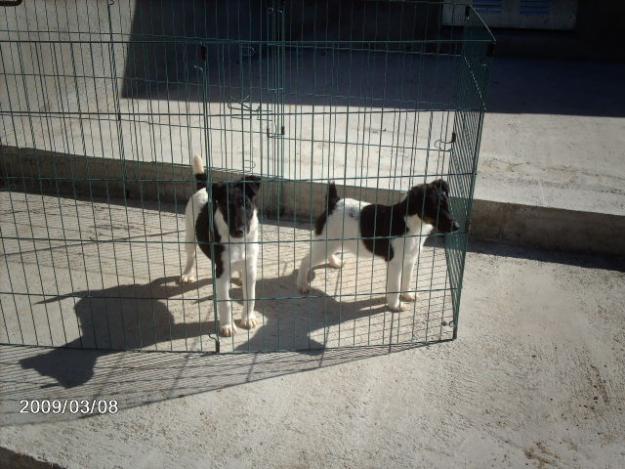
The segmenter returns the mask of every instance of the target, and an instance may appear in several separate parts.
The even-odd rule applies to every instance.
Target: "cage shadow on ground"
[[[289,352],[216,355],[212,354],[151,352],[112,352],[89,350],[55,349],[43,354],[40,348],[24,346],[2,346],[1,361],[4,371],[0,378],[1,392],[0,414],[5,424],[25,424],[34,422],[67,420],[83,417],[75,414],[19,414],[19,401],[24,399],[91,400],[96,399],[117,400],[120,411],[147,404],[206,392],[215,391],[247,383],[348,363],[354,361],[382,356],[425,345],[421,344],[396,345],[363,347],[352,347],[311,351],[307,353]],[[56,380],[62,375],[66,377],[70,373],[63,368],[73,369],[72,373],[90,377],[84,383],[65,386]]]
[[[2,227],[3,246],[2,281],[2,335],[4,343],[46,346],[74,345],[93,348],[193,351],[211,351],[215,348],[207,334],[212,330],[212,283],[208,280],[182,288],[174,283],[182,269],[184,258],[182,221],[179,213],[144,207],[140,209],[97,202],[89,204],[67,199],[40,197],[3,192],[10,207]],[[441,320],[451,321],[452,315],[451,291],[441,239],[429,239],[416,267],[414,288],[423,293],[423,299],[397,315],[385,309],[384,289],[385,273],[383,261],[351,256],[340,271],[321,269],[313,283],[314,292],[306,297],[298,294],[293,274],[309,246],[310,226],[288,219],[280,221],[262,218],[256,308],[261,314],[262,324],[248,335],[244,329],[233,339],[222,339],[220,352],[296,350],[356,345],[362,346],[430,340],[450,335],[451,327],[440,330]],[[209,278],[211,270],[210,260],[200,255],[197,266],[199,279]],[[238,318],[243,308],[240,287],[232,289],[234,318]]]
[[[5,345],[1,347],[0,362],[3,372],[0,376],[0,416],[5,424],[23,424],[46,421],[58,421],[82,417],[79,415],[18,414],[19,400],[24,399],[117,399],[121,410],[170,399],[223,389],[243,384],[381,356],[422,346],[427,344],[403,344],[368,347],[347,347],[338,349],[312,350],[307,352],[243,353],[218,355],[183,352],[127,352],[61,349]],[[471,251],[496,256],[536,259],[548,254],[540,250],[520,248],[491,243],[475,242]],[[576,256],[582,266],[598,256]],[[618,267],[607,257],[603,268]],[[560,262],[558,253],[548,258],[550,262]],[[154,283],[164,283],[162,279]]]
[[[326,344],[321,341],[326,331],[340,323],[381,314],[386,299],[381,295],[354,302],[340,302],[320,290],[312,290],[313,301],[305,311],[294,311],[293,301],[259,301],[256,309],[261,313],[264,323],[256,329],[250,338],[242,329],[231,344],[231,351],[239,352],[275,346],[276,335],[281,336],[280,318],[297,318],[316,308],[325,312],[321,317],[326,328],[319,331],[320,321],[296,321],[299,328],[290,330],[297,336],[308,339],[306,351],[213,354],[186,352],[191,349],[198,350],[198,341],[207,351],[212,343],[207,333],[215,328],[209,316],[212,296],[196,297],[191,302],[197,303],[205,316],[200,320],[187,319],[180,324],[180,310],[174,314],[168,307],[168,299],[210,284],[210,279],[202,279],[198,283],[182,286],[174,284],[176,277],[161,277],[145,284],[121,285],[88,292],[81,289],[38,302],[50,304],[75,297],[74,311],[80,325],[80,337],[66,343],[64,348],[48,348],[4,345],[0,359],[4,372],[0,380],[0,412],[6,422],[18,424],[34,421],[75,418],[79,415],[37,415],[16,413],[21,399],[93,399],[97,398],[116,399],[122,409],[182,396],[220,389],[259,380],[382,355],[426,344],[425,342],[396,345],[347,347],[323,349]],[[295,279],[292,274],[259,280],[258,289],[273,295],[287,297],[294,293]],[[93,346],[142,347],[143,352],[85,349],[74,350],[70,347]],[[240,303],[241,288],[234,283],[232,290],[233,301]],[[393,335],[393,321],[389,320],[388,337]],[[282,321],[282,327],[292,327],[291,321]],[[154,345],[158,345],[158,351],[146,351]],[[122,321],[120,309],[127,312]],[[180,352],[160,352],[174,349]]]
[[[80,337],[47,352],[20,361],[21,368],[35,370],[42,376],[50,377],[59,385],[68,388],[84,385],[93,377],[97,358],[129,349],[151,351],[153,346],[161,346],[156,351],[175,351],[173,341],[184,340],[186,350],[197,347],[187,346],[187,341],[200,341],[204,343],[204,350],[208,352],[216,351],[209,335],[215,331],[215,325],[207,312],[205,321],[177,322],[163,301],[172,296],[210,284],[211,279],[203,279],[196,284],[170,285],[176,278],[162,278],[143,285],[123,285],[102,290],[81,291],[47,299],[38,303],[52,303],[68,297],[80,298],[73,306],[80,326]],[[250,334],[239,328],[239,339],[232,347],[233,352],[275,350],[276,338],[281,339],[280,329],[276,324],[282,316],[298,315],[299,330],[289,327],[292,337],[303,339],[302,348],[297,353],[315,355],[328,344],[315,341],[308,328],[329,327],[375,313],[384,308],[385,297],[377,297],[343,304],[320,290],[312,289],[313,302],[312,309],[323,309],[323,324],[311,321],[303,315],[293,311],[293,301],[276,302],[260,301],[257,308],[263,318],[263,324]],[[258,288],[275,295],[285,297],[291,293],[296,279],[293,274],[286,278],[271,278],[258,281]],[[207,310],[212,296],[197,300],[207,306],[201,309]],[[241,298],[241,287],[233,289],[233,298]],[[393,334],[393,321],[389,320],[389,341]],[[67,349],[78,349],[83,353],[69,354]]]
[[[176,323],[173,315],[161,300],[197,288],[197,285],[166,285],[176,280],[172,278],[161,278],[146,284],[117,286],[101,290],[80,291],[40,301],[39,304],[55,302],[68,297],[80,298],[74,303],[74,309],[80,328],[80,337],[65,344],[59,349],[54,349],[40,355],[19,362],[25,369],[32,368],[42,375],[52,377],[63,387],[74,387],[84,384],[93,377],[93,368],[98,357],[126,349],[139,349],[163,343],[162,350],[167,350],[167,342],[181,339],[186,340],[209,333],[211,325],[205,321]],[[73,355],[69,363],[59,359],[63,349],[79,349],[85,353]],[[209,284],[211,279],[203,279],[200,284]]]

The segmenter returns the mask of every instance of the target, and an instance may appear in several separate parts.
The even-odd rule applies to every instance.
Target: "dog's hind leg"
[[[189,283],[195,281],[195,276],[193,270],[196,258],[196,239],[193,221],[189,221],[189,217],[187,215],[185,223],[185,241],[186,263],[184,270],[179,280],[182,283]]]
[[[411,291],[411,283],[414,260],[412,258],[404,261],[402,270],[401,275],[401,290],[400,299],[404,301],[411,302],[416,301],[416,293],[413,291]]]
[[[327,240],[322,237],[317,237],[311,244],[310,253],[302,259],[298,274],[297,284],[298,288],[301,293],[307,293],[310,289],[311,273],[312,269],[318,265],[325,263],[329,257],[334,257],[333,253],[338,250],[340,243],[335,240]]]

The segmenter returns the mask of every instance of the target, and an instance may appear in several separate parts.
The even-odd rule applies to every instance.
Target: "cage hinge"
[[[208,57],[208,49],[206,45],[202,45],[201,47],[200,45],[200,59],[204,62],[206,62]]]
[[[284,136],[285,134],[285,127],[283,124],[280,128],[280,131],[277,133],[272,133],[269,127],[266,128],[266,134],[268,138],[270,138],[280,136]]]
[[[117,115],[117,120],[120,121],[122,120],[121,112],[118,112]]]
[[[250,45],[246,45],[241,47],[241,53],[242,57],[249,58],[253,57],[256,53],[256,51],[254,47]]]

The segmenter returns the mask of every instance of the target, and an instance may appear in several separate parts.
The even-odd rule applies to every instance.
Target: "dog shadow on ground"
[[[263,324],[250,333],[240,328],[230,350],[237,352],[249,351],[262,353],[188,353],[186,344],[199,351],[197,340],[206,345],[205,350],[214,350],[214,343],[208,335],[215,330],[215,324],[207,318],[212,298],[192,299],[186,322],[176,323],[168,305],[168,299],[197,289],[209,283],[210,279],[187,285],[177,285],[173,277],[158,279],[148,284],[119,286],[90,292],[90,296],[80,298],[74,305],[81,332],[80,338],[41,354],[41,349],[21,346],[5,348],[2,359],[5,369],[0,380],[2,384],[0,413],[11,423],[78,417],[79,415],[33,415],[15,413],[20,399],[116,399],[120,409],[172,398],[234,386],[263,379],[325,367],[412,348],[413,344],[378,347],[354,347],[324,349],[324,332],[333,325],[366,317],[373,312],[384,308],[384,297],[342,304],[319,290],[312,290],[309,298],[299,298],[292,276],[262,280],[257,283],[257,292],[269,292],[278,299],[257,301],[257,310],[263,315]],[[157,352],[120,352],[126,348],[158,349]],[[241,288],[233,285],[233,300],[241,296]],[[183,353],[159,353],[171,350],[175,342]],[[223,350],[228,351],[228,338],[221,338]],[[267,352],[271,350],[306,349],[293,352]],[[86,291],[64,296],[84,296]],[[350,345],[349,341],[330,345]],[[50,298],[47,302],[57,301],[63,298]]]
[[[257,293],[256,310],[262,315],[261,324],[251,331],[239,328],[234,339],[222,338],[222,349],[241,352],[258,351],[296,350],[300,353],[316,353],[320,350],[329,347],[360,345],[367,345],[367,342],[382,343],[381,335],[384,335],[386,344],[393,336],[393,314],[389,312],[382,316],[387,309],[385,297],[380,295],[375,296],[362,295],[355,300],[348,296],[345,301],[327,294],[323,290],[312,288],[308,295],[301,295],[295,287],[297,271],[289,275],[261,280],[257,282]],[[242,288],[233,288],[231,292],[232,297],[242,305]],[[367,319],[376,317],[373,323]],[[268,295],[263,297],[264,291]],[[316,269],[326,268],[322,266]]]
[[[175,282],[178,277],[164,277],[145,284],[123,285],[100,290],[82,291],[49,298],[40,303],[51,303],[71,297],[79,297],[73,306],[79,325],[80,337],[67,343],[61,348],[52,349],[46,353],[21,360],[20,363],[23,368],[36,370],[42,375],[51,377],[64,387],[80,386],[92,378],[95,363],[98,358],[121,350],[142,348],[149,349],[158,344],[161,351],[171,350],[170,344],[177,340],[187,340],[209,333],[209,324],[205,321],[193,321],[199,317],[197,313],[193,314],[190,321],[176,324],[174,316],[167,307],[167,299],[199,288],[210,283],[210,278],[192,285],[180,285]],[[70,349],[82,349],[77,353],[67,353]]]

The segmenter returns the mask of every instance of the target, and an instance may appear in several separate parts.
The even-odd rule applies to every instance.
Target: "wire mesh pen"
[[[221,1],[73,0],[49,2],[35,0],[0,8],[1,222],[0,343],[122,350],[246,351],[306,350],[330,347],[429,343],[456,338],[463,273],[493,37],[472,7],[441,2],[375,1]],[[411,186],[442,177],[450,184],[451,208],[462,229],[447,235],[433,234],[417,257],[411,289],[419,298],[402,312],[391,312],[384,306],[384,260],[344,255],[343,269],[317,268],[310,295],[297,293],[294,271],[310,246],[315,219],[324,209],[328,181],[335,181],[341,195],[376,203],[396,203]],[[188,159],[200,154],[208,169],[209,182],[234,180],[252,174],[263,178],[257,202],[260,226],[256,305],[262,324],[228,338],[219,337],[211,262],[198,254],[197,282],[186,286],[176,283],[184,264],[184,207],[195,186]],[[241,288],[234,284],[231,293],[235,318],[242,307]],[[443,10],[459,19],[456,26],[443,25]]]

